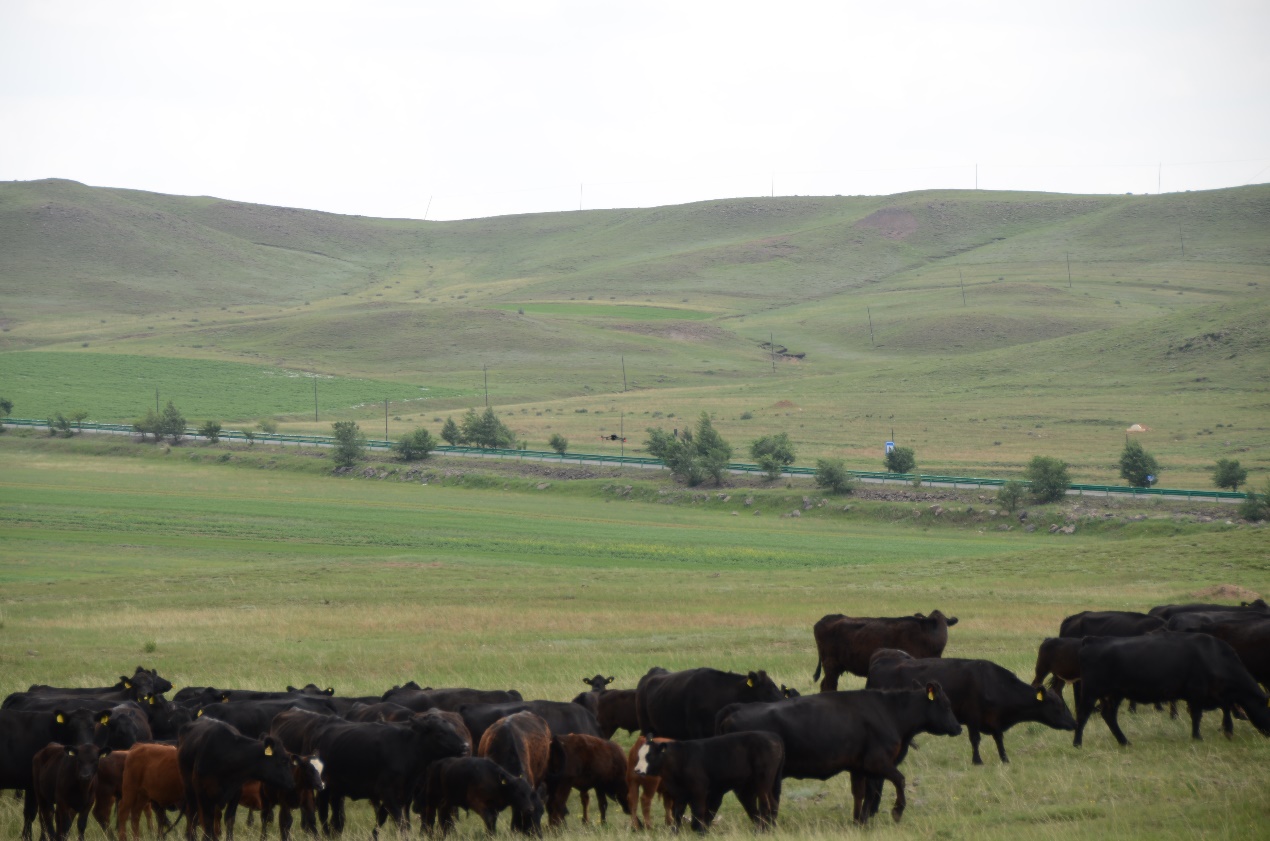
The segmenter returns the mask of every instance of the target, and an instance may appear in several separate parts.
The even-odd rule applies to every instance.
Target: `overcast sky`
[[[142,2],[131,0],[0,0],[0,181],[67,177],[84,183],[376,216],[449,219],[531,212],[660,205],[732,196],[876,194],[943,186],[1000,189],[1112,193],[1206,189],[1270,181],[1270,3],[1265,0],[1112,0],[1049,2],[782,0],[769,2],[549,0]]]

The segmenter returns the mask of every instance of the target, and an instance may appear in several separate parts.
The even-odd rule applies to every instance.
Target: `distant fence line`
[[[656,458],[458,446],[438,446],[432,452],[455,455],[584,464],[600,464],[665,469],[664,461]],[[1160,488],[1140,488],[1112,485],[1070,484],[1068,494],[1083,495],[1086,491],[1093,494],[1218,500],[1245,500],[1249,495],[1241,492]],[[861,481],[911,483],[917,479],[926,484],[964,488],[999,487],[1009,481],[1004,479],[848,470],[851,476]],[[337,442],[333,436],[314,436],[279,433],[251,432],[250,437],[242,431],[223,431],[219,438],[315,446],[334,446]],[[136,434],[132,424],[115,424],[85,422],[76,425],[76,430]],[[733,473],[766,473],[765,469],[755,464],[729,463],[726,468]],[[6,425],[47,428],[47,421],[7,418],[2,421]],[[789,476],[815,476],[816,468],[787,466],[781,475]],[[377,450],[388,450],[396,446],[394,441],[366,439],[366,447]],[[200,438],[198,430],[186,429],[185,437]],[[1031,485],[1025,480],[1016,480],[1025,486]]]

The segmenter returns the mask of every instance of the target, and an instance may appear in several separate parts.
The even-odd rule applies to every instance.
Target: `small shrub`
[[[999,488],[996,495],[997,503],[1008,512],[1012,513],[1018,508],[1026,489],[1024,484],[1017,480],[1010,480]]]
[[[208,420],[198,429],[198,435],[208,440],[208,442],[214,444],[218,443],[222,430],[222,425],[218,422],[214,420]]]
[[[1268,481],[1264,492],[1260,493],[1250,488],[1246,493],[1246,498],[1238,507],[1238,514],[1242,519],[1254,522],[1270,518],[1270,481]]]
[[[1037,501],[1042,503],[1058,501],[1063,498],[1071,484],[1066,463],[1056,458],[1041,456],[1033,456],[1024,473],[1031,485],[1032,492]]]
[[[779,479],[785,468],[795,462],[795,452],[794,447],[787,433],[782,432],[774,435],[763,436],[751,442],[750,447],[751,456],[759,466],[763,468],[769,480],[774,481]]]
[[[744,411],[740,416],[740,420],[749,420],[753,419],[753,414],[748,411]]]
[[[429,431],[423,428],[418,428],[398,441],[394,446],[394,450],[399,458],[404,461],[426,459],[438,444]]]
[[[850,494],[854,488],[853,478],[845,467],[844,461],[840,459],[818,459],[814,478],[815,484],[819,487],[830,492],[838,494]]]
[[[279,428],[278,423],[274,420],[270,418],[259,420],[257,427],[260,431],[269,434],[276,434]]]
[[[910,473],[915,469],[916,463],[914,449],[907,447],[896,446],[890,452],[886,453],[884,461],[887,471],[894,473]]]
[[[562,435],[558,433],[553,433],[548,442],[552,450],[562,455],[568,450],[568,440]]]

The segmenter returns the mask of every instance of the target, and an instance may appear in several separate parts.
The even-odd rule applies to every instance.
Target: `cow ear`
[[[335,691],[333,687],[329,687],[325,689],[324,694],[328,696],[333,696]]]
[[[746,683],[747,687],[754,687],[757,676],[752,670],[748,674]]]
[[[156,697],[152,694],[145,697],[148,701],[149,705],[156,705]]]
[[[222,693],[220,700],[221,703],[228,703],[230,699],[229,693]]]
[[[606,678],[605,683],[607,684],[611,683],[615,681],[615,677],[614,676],[610,676]]]
[[[264,754],[266,757],[270,757],[274,755],[273,745],[269,742],[266,742],[264,746]]]
[[[98,721],[100,724],[105,725],[109,723],[111,717],[109,711],[104,711],[98,716]]]

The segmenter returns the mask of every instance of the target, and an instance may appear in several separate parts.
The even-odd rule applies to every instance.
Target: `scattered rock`
[[[792,518],[801,518],[801,510],[796,509],[791,512],[788,516]]]
[[[753,497],[748,495],[744,502],[745,507],[751,506],[753,502]]]
[[[731,516],[738,516],[738,512],[737,511],[733,511],[729,513],[731,513]]]
[[[1025,530],[1026,532],[1031,533],[1035,531],[1037,527],[1034,523],[1030,523],[1026,525]]]
[[[1025,509],[1024,511],[1019,511],[1018,518],[1020,522],[1025,522],[1028,517],[1028,513]]]
[[[998,515],[998,511],[995,509],[991,509],[987,512],[990,517],[994,517]]]
[[[942,514],[944,510],[942,506],[938,504],[930,505],[930,509],[934,516],[938,517]]]
[[[1049,527],[1049,533],[1054,534],[1058,532],[1061,526],[1054,524]]]
[[[1074,534],[1076,528],[1072,525],[1066,525],[1059,529],[1062,534]]]
[[[997,527],[998,532],[999,531],[1007,532],[1012,530],[1012,526],[1008,524],[1002,524]]]
[[[536,489],[540,490],[544,490],[551,486],[549,482],[541,482],[536,485]]]

